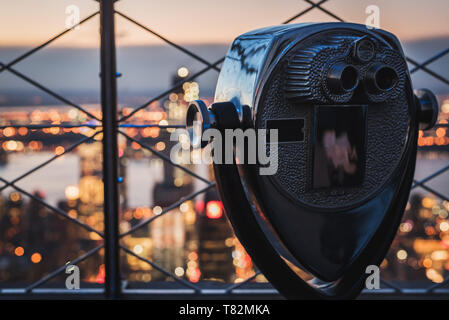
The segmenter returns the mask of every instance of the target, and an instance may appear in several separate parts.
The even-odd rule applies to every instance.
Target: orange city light
[[[39,263],[42,259],[42,258],[41,254],[37,253],[33,253],[31,257],[31,261],[34,263]]]
[[[22,246],[21,248],[20,246],[16,248],[14,252],[16,256],[22,256],[24,254],[24,250]]]

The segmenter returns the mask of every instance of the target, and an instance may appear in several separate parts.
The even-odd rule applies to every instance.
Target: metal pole
[[[101,57],[101,95],[103,131],[103,171],[104,193],[104,224],[105,228],[104,232],[105,252],[105,293],[108,298],[118,298],[120,294],[119,247],[118,233],[119,215],[118,169],[117,165],[118,161],[117,138],[117,97],[116,74],[115,40],[114,29],[114,0],[100,0]]]

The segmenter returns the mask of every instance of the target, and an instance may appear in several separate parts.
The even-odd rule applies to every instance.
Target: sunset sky
[[[278,24],[311,5],[304,1],[298,0],[230,0],[226,1],[204,0],[189,0],[185,1],[173,0],[158,1],[152,0],[121,0],[115,5],[117,9],[176,42],[193,44],[206,43],[229,43],[236,36],[249,30],[265,26]],[[396,34],[404,41],[433,37],[449,36],[449,0],[330,0],[322,6],[348,21],[360,23],[365,23],[366,17],[365,8],[369,5],[377,5],[380,9],[380,27]],[[67,6],[74,5],[79,6],[81,19],[97,10],[99,4],[92,0],[0,0],[0,46],[27,46],[38,45],[65,28],[67,16],[65,12]],[[98,45],[98,16],[79,29],[54,43],[53,46],[74,47],[92,47]],[[116,17],[118,45],[137,45],[160,44],[161,41],[120,17]],[[294,22],[327,21],[336,20],[315,9]]]

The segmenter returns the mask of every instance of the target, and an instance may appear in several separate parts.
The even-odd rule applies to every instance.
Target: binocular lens
[[[341,93],[348,92],[353,90],[357,87],[358,83],[358,71],[354,66],[343,63],[337,63],[332,66],[328,73],[327,79],[329,87],[333,92],[337,93]]]
[[[375,76],[375,79],[377,84],[380,89],[385,90],[389,90],[393,88],[397,82],[398,80],[398,76],[394,69],[386,66],[385,67],[381,67],[377,72]]]
[[[389,91],[395,87],[399,80],[399,77],[397,73],[393,68],[383,64],[374,64],[368,71],[366,75],[366,79],[367,89],[372,93],[378,93],[385,92]]]
[[[341,82],[342,86],[345,91],[349,91],[355,88],[358,82],[358,74],[357,70],[353,67],[348,65],[343,70],[341,76]]]

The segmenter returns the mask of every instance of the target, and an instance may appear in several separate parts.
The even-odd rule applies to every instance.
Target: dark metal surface
[[[104,235],[105,247],[105,293],[108,298],[119,298],[121,287],[119,265],[120,265],[119,252],[119,204],[118,177],[117,114],[117,97],[115,44],[114,7],[114,0],[100,0],[101,46],[101,95],[103,134],[103,171],[104,193],[104,221],[105,231]]]
[[[216,102],[232,101],[235,106],[248,105],[252,110],[254,129],[265,129],[267,120],[304,118],[306,138],[303,142],[282,143],[277,152],[279,167],[285,166],[284,175],[279,179],[278,174],[264,176],[259,171],[259,165],[239,165],[238,171],[227,166],[214,165],[219,188],[227,213],[240,240],[265,275],[282,294],[294,297],[313,297],[334,298],[354,297],[362,287],[366,266],[380,264],[396,232],[407,201],[414,171],[418,133],[417,112],[409,78],[405,70],[405,59],[396,53],[402,50],[389,44],[397,42],[393,35],[368,31],[365,26],[345,23],[323,23],[266,28],[250,32],[236,38],[231,46],[219,77],[216,94]],[[364,190],[362,185],[354,189],[344,186],[330,189],[311,187],[307,174],[312,172],[317,162],[310,153],[317,116],[307,116],[307,109],[311,114],[315,108],[302,101],[290,102],[297,81],[314,93],[307,99],[326,105],[328,101],[352,104],[374,101],[365,107],[374,110],[367,119],[367,129],[364,125],[354,134],[367,139],[367,149],[359,150],[359,158],[367,158],[363,183],[369,185],[369,191],[355,199],[349,197]],[[319,91],[324,60],[331,64],[341,59],[349,64],[347,56],[355,39],[370,38],[376,45],[375,64],[385,60],[384,67],[392,65],[401,76],[394,89],[400,98],[400,103],[381,92],[376,97],[360,88],[355,100],[343,100],[338,96]],[[298,58],[294,69],[306,72],[306,80],[286,79],[289,86],[288,95],[283,96],[281,85],[270,85],[285,73],[284,68],[289,57]],[[363,76],[368,65],[351,61]],[[338,113],[351,107],[345,105],[327,106]],[[290,185],[303,187],[302,192],[290,195]],[[380,168],[373,168],[372,159],[385,165]],[[272,244],[271,250],[264,244],[263,235]],[[317,53],[310,56],[302,52],[304,45],[308,52]],[[385,113],[395,109],[400,116]],[[249,221],[255,218],[260,228]],[[298,167],[304,168],[304,173],[298,172]],[[390,147],[383,149],[376,148],[382,145]],[[216,113],[218,124],[222,118]],[[241,200],[236,193],[244,194]],[[306,90],[298,90],[299,95]],[[225,125],[220,130],[229,129]],[[276,258],[273,249],[280,257]]]

